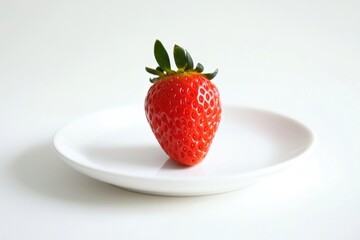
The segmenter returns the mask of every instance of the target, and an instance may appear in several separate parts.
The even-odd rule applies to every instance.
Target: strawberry
[[[216,70],[212,73],[202,74],[203,67],[199,62],[194,69],[193,61],[189,53],[182,48],[176,45],[174,47],[174,57],[177,68],[177,71],[171,70],[170,60],[168,54],[160,41],[156,40],[154,47],[155,59],[159,65],[156,69],[146,68],[146,71],[158,76],[149,80],[153,84],[148,91],[145,101],[145,110],[147,119],[155,136],[162,148],[171,159],[179,163],[186,165],[194,165],[202,161],[207,154],[219,125],[222,110],[217,87],[211,81],[216,75],[218,71]]]

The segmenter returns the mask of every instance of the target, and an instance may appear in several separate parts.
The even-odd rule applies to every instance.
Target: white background
[[[360,5],[359,1],[180,1],[83,1],[79,0],[51,1],[0,0],[0,239],[239,239],[360,239]],[[126,104],[142,104],[150,84],[144,66],[155,67],[153,44],[158,37],[169,50],[176,43],[190,51],[195,62],[200,61],[208,72],[218,67],[220,72],[214,80],[220,90],[223,102],[267,109],[288,115],[302,121],[313,129],[317,137],[317,145],[312,157],[314,167],[299,174],[286,174],[243,190],[214,196],[191,198],[158,197],[125,191],[82,175],[69,167],[54,154],[51,145],[52,134],[62,125],[81,115]]]

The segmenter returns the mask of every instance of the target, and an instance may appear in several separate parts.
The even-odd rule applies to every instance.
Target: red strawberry
[[[153,84],[148,91],[145,102],[145,108],[146,116],[151,128],[162,148],[171,159],[185,165],[193,165],[198,163],[203,160],[207,153],[217,130],[221,116],[221,106],[218,89],[210,80],[217,74],[217,69],[214,73],[206,74],[202,74],[203,67],[199,62],[194,70],[192,58],[189,53],[182,48],[176,45],[174,47],[174,55],[177,71],[171,70],[169,57],[164,47],[160,41],[156,40],[154,48],[155,57],[159,65],[156,69],[146,68],[147,72],[159,76],[150,80]]]

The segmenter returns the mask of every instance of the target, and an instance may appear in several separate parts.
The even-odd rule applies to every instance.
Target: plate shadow
[[[48,142],[30,148],[25,151],[12,160],[7,169],[13,181],[19,188],[29,192],[29,194],[34,194],[57,201],[60,201],[69,204],[98,206],[108,208],[120,207],[124,211],[142,211],[141,208],[146,208],[160,206],[164,204],[179,204],[179,201],[184,202],[186,198],[180,198],[149,195],[128,191],[117,187],[91,178],[73,169],[60,159],[52,148],[52,144]]]

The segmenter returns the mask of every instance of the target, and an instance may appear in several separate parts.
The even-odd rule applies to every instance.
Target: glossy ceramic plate
[[[304,158],[313,144],[314,137],[311,131],[304,125],[294,120],[278,114],[262,110],[239,107],[224,107],[221,124],[208,154],[204,161],[194,167],[184,167],[169,159],[159,146],[146,120],[142,106],[126,106],[96,113],[77,119],[58,130],[54,137],[53,142],[56,152],[71,166],[77,170],[93,178],[130,190],[145,193],[174,196],[193,196],[220,193],[243,188],[259,181],[262,177],[274,174],[278,171],[288,167]]]

